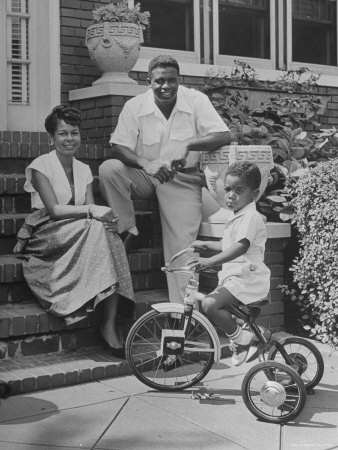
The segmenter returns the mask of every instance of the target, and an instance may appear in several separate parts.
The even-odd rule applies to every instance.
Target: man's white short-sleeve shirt
[[[159,160],[164,163],[170,165],[174,149],[189,139],[202,137],[210,133],[228,131],[228,128],[215,109],[206,95],[194,89],[190,89],[179,85],[176,103],[169,119],[166,119],[155,103],[152,89],[127,101],[120,115],[116,129],[111,136],[110,143],[125,146],[134,151],[141,157],[151,161]],[[200,158],[200,152],[189,152],[186,167],[196,166]]]

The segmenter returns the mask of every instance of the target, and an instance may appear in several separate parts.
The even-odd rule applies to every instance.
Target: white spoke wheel
[[[154,310],[147,313],[135,322],[128,335],[126,342],[126,355],[128,363],[136,377],[143,383],[152,388],[162,391],[177,391],[193,386],[207,375],[214,362],[214,346],[212,338],[209,332],[197,318],[192,319],[188,334],[185,340],[183,353],[173,357],[162,353],[161,342],[163,330],[179,330],[182,322],[183,312],[159,312]]]
[[[308,390],[314,388],[320,381],[323,375],[324,369],[324,363],[322,355],[313,343],[303,338],[295,337],[291,337],[286,339],[281,344],[293,362],[291,367],[298,372]],[[276,346],[273,346],[269,351],[267,359],[287,364],[283,356]]]
[[[245,404],[251,413],[261,420],[268,422],[281,424],[292,420],[298,416],[304,407],[306,399],[306,389],[302,380],[296,371],[284,364],[273,361],[266,361],[257,364],[250,369],[244,378],[242,384],[242,396]]]

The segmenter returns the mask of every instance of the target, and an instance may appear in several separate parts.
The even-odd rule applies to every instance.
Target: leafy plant
[[[291,178],[302,176],[313,165],[318,161],[337,156],[337,135],[335,129],[318,132],[305,130],[318,128],[320,124],[317,120],[317,116],[322,112],[323,106],[320,97],[315,93],[319,76],[311,73],[304,67],[296,71],[284,71],[280,77],[274,82],[261,82],[257,80],[257,75],[252,67],[246,63],[235,60],[234,68],[228,76],[223,70],[216,73],[209,73],[209,78],[206,89],[214,106],[229,128],[231,136],[232,143],[247,145],[271,145],[275,164],[275,168],[271,175],[270,183],[265,194],[258,205],[262,213],[266,215],[270,221],[289,220],[292,212],[288,200],[283,191],[285,182]],[[250,90],[241,88],[245,86],[260,88],[264,87],[273,93],[255,109],[250,106]]]
[[[149,11],[141,12],[141,7],[140,3],[136,3],[133,8],[129,8],[125,2],[121,1],[117,3],[112,3],[105,5],[93,10],[93,23],[96,24],[106,22],[118,22],[131,23],[138,24],[143,30],[147,27],[149,23],[150,15]]]
[[[291,197],[290,204],[293,209],[292,222],[298,230],[300,249],[299,256],[295,259],[291,269],[293,276],[293,281],[292,285],[282,287],[283,292],[290,296],[290,300],[299,307],[302,314],[299,320],[303,328],[313,336],[321,341],[337,346],[338,342],[338,221],[337,213],[338,207],[338,158],[333,160],[319,163],[286,189]]]

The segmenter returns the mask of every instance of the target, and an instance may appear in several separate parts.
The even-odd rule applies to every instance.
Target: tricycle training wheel
[[[284,364],[274,361],[264,361],[252,367],[245,376],[242,383],[242,396],[245,404],[252,414],[264,421],[280,424],[294,419],[302,410],[305,404],[306,396],[306,388],[301,378],[295,370]]]
[[[301,377],[307,390],[314,388],[320,381],[323,375],[324,367],[324,362],[321,353],[311,341],[298,337],[291,337],[279,342],[292,360],[292,368],[294,368]],[[282,355],[276,346],[273,346],[270,350],[267,359],[285,363],[285,361]]]

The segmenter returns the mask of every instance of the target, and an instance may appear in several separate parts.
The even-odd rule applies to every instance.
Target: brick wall
[[[60,0],[61,52],[61,100],[64,104],[68,102],[68,91],[91,86],[94,81],[100,77],[100,73],[90,59],[87,47],[85,45],[86,28],[92,23],[92,10],[98,7],[111,2],[111,0],[102,0],[98,1],[90,0]],[[325,112],[320,118],[320,123],[326,126],[338,126],[338,88],[324,87],[320,87],[318,93],[324,97],[327,101],[327,106]],[[182,84],[189,87],[193,87],[202,91],[205,81],[203,77],[182,76]],[[135,79],[141,84],[146,84],[146,73],[131,72],[130,76]],[[114,126],[114,120],[111,125]]]
[[[124,104],[131,97],[123,96],[103,96],[95,98],[76,101],[71,102],[72,106],[80,109],[82,118],[81,129],[82,141],[101,143],[108,145],[110,135],[117,123],[120,112]]]
[[[102,0],[98,1],[86,0],[60,0],[60,25],[61,29],[60,34],[61,58],[61,103],[68,103],[68,91],[90,86],[96,79],[100,77],[100,72],[91,61],[89,55],[85,42],[86,30],[92,23],[92,10],[106,3],[111,3],[111,0]]]
[[[320,118],[320,123],[324,124],[326,128],[327,126],[331,127],[333,126],[337,128],[338,122],[338,88],[322,87],[324,88],[320,88],[320,92],[325,90],[325,94],[327,97],[327,104],[325,112]]]

